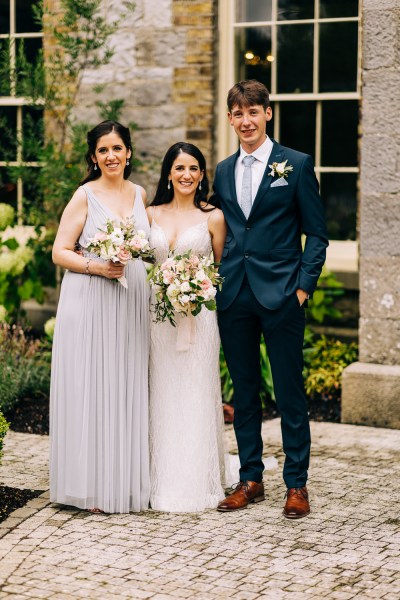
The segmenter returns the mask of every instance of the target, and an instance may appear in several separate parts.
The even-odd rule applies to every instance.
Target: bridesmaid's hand
[[[102,265],[102,275],[109,279],[118,279],[124,275],[124,266],[121,262],[117,262],[108,261],[104,263],[97,263]]]

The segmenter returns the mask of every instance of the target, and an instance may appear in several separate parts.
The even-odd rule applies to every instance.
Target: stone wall
[[[85,73],[80,96],[78,100],[76,114],[80,120],[92,123],[99,122],[98,110],[95,104],[98,100],[106,102],[112,99],[123,99],[125,103],[121,119],[123,123],[135,122],[138,126],[133,135],[137,155],[144,164],[139,172],[134,174],[134,179],[143,185],[151,198],[160,168],[160,160],[169,146],[178,141],[190,141],[199,146],[206,156],[208,164],[212,169],[214,160],[214,112],[216,83],[214,78],[216,31],[217,27],[216,0],[136,0],[136,10],[126,18],[112,40],[115,52],[110,64]],[[108,14],[112,20],[123,10],[119,1],[106,2]]]
[[[360,234],[360,321],[359,325],[360,363],[351,366],[345,371],[343,379],[342,417],[344,422],[362,423],[398,427],[400,422],[400,168],[400,58],[399,45],[400,23],[400,0],[363,0],[363,63],[361,173]]]

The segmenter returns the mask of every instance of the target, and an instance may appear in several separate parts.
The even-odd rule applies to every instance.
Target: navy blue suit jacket
[[[268,176],[271,169],[267,166],[247,220],[237,201],[235,183],[235,163],[239,156],[239,151],[217,165],[214,182],[214,193],[210,201],[223,210],[228,230],[219,273],[225,278],[221,291],[217,295],[217,303],[219,311],[228,308],[238,294],[245,274],[256,297],[262,306],[269,309],[279,309],[298,287],[312,294],[315,288],[325,260],[328,241],[323,203],[319,194],[319,186],[314,171],[312,157],[282,146],[275,141],[268,164],[285,161],[293,167],[286,180],[288,185],[275,187],[270,185],[279,178]],[[303,251],[301,242],[302,233],[307,237]]]

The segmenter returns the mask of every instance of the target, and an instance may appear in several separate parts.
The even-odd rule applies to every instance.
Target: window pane
[[[0,107],[0,129],[1,133],[0,140],[0,161],[15,161],[17,157],[16,148],[16,127],[17,119],[16,121],[17,109],[14,107]]]
[[[350,17],[358,16],[358,0],[320,0],[320,18]]]
[[[2,203],[11,204],[17,213],[17,184],[14,182],[12,182],[7,172],[7,169],[0,167],[0,198]]]
[[[37,23],[34,17],[34,10],[33,6],[38,4],[38,2],[32,2],[32,0],[16,0],[16,29],[17,33],[38,32],[42,31],[42,27],[41,23]]]
[[[280,102],[280,143],[315,157],[315,138],[316,116],[316,102],[289,102]]]
[[[10,11],[9,13],[10,1],[8,0],[0,0],[0,34],[9,33],[10,31]]]
[[[297,93],[312,92],[313,84],[313,25],[283,25],[278,27],[278,46],[277,69],[277,85],[278,93]]]
[[[357,166],[358,160],[357,156],[358,128],[358,101],[327,101],[322,103],[322,137],[321,160],[322,166]]]
[[[30,225],[36,225],[42,222],[43,216],[42,210],[43,200],[38,182],[38,174],[39,168],[33,167],[25,170],[24,174],[23,191],[23,219],[25,224]]]
[[[0,39],[0,96],[9,96],[11,92],[10,91],[10,43],[9,39]]]
[[[278,0],[278,20],[282,20],[307,19],[314,17],[314,0]]]
[[[339,173],[321,173],[321,195],[325,203],[326,209],[326,215],[329,239],[337,240],[356,240],[356,234],[357,191],[357,174]]]
[[[358,42],[358,25],[355,21],[346,23],[326,23],[320,25],[320,53],[319,76],[319,92],[326,92],[355,91],[357,86],[357,64]]]
[[[258,27],[254,28],[237,29],[235,35],[236,60],[237,70],[237,80],[250,79],[256,79],[265,84],[270,90],[271,80],[271,64],[270,60],[274,58],[271,55],[271,27]]]
[[[267,21],[270,21],[272,17],[272,0],[264,0],[260,2],[260,0],[236,0],[236,9],[235,13],[237,22]]]
[[[42,44],[42,38],[23,38],[16,40],[16,46],[17,84],[16,89],[17,95],[28,96],[33,96],[40,95],[43,91],[41,82],[42,80],[37,70],[37,65],[41,62]]]
[[[43,109],[40,109],[32,107],[24,107],[23,112],[23,160],[28,161],[38,161],[39,152],[43,139]]]

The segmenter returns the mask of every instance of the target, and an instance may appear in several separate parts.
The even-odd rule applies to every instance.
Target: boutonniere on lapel
[[[270,165],[268,165],[271,169],[269,176],[273,177],[277,176],[279,178],[271,184],[271,187],[276,187],[281,186],[288,185],[286,179],[291,171],[293,171],[293,166],[287,164],[287,160],[280,163],[274,162]]]

